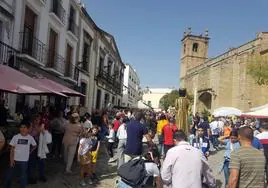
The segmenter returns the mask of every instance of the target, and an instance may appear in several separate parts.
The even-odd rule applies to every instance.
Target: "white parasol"
[[[220,107],[222,108],[215,109],[213,113],[214,116],[217,117],[226,117],[236,115],[236,116],[240,116],[242,114],[241,110],[238,109],[233,107]]]

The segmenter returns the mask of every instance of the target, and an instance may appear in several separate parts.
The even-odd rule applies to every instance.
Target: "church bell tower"
[[[187,72],[191,69],[196,67],[204,63],[208,58],[208,49],[209,43],[208,30],[206,30],[204,36],[203,34],[199,35],[193,35],[191,29],[192,28],[188,28],[188,31],[184,32],[184,35],[182,40],[181,41],[181,47],[180,68],[180,87],[185,87],[185,77],[187,76]]]

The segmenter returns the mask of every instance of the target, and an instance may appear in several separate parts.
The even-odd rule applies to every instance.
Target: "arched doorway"
[[[204,92],[200,94],[199,99],[203,104],[206,108],[207,110],[211,110],[211,105],[212,107],[211,103],[212,105],[212,94],[209,92]]]

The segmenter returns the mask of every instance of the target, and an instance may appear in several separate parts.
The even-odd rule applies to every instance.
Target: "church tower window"
[[[198,43],[194,43],[193,46],[192,51],[194,52],[198,52],[199,43],[198,45]]]

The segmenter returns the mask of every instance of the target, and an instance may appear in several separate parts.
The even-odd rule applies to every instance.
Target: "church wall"
[[[238,108],[244,111],[248,111],[250,108],[262,105],[268,103],[268,86],[258,86],[253,78],[247,74],[247,65],[250,56],[267,50],[268,36],[268,32],[264,35],[260,35],[261,37],[238,48],[229,51],[224,54],[191,69],[187,71],[185,79],[185,86],[190,94],[194,94],[194,88],[196,88],[199,92],[207,89],[211,89],[213,93],[211,111],[217,108],[225,106],[230,106]],[[197,110],[202,111],[204,107],[201,101],[197,101]],[[195,66],[196,65],[193,59],[191,63]]]

